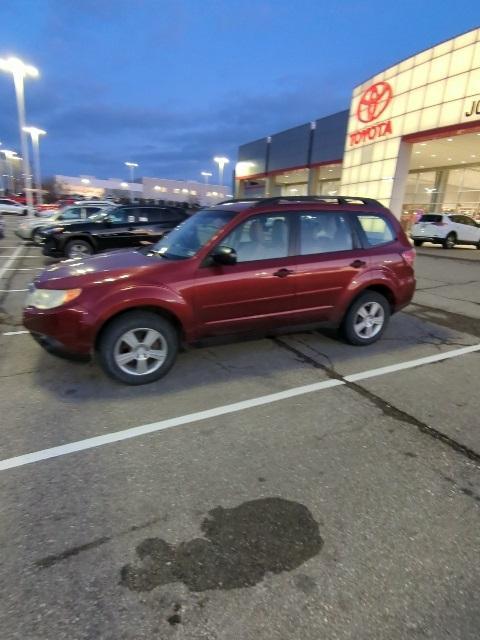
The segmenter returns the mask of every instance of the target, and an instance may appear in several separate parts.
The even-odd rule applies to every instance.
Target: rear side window
[[[332,212],[313,212],[300,215],[300,255],[307,255],[350,250],[354,247],[350,225],[344,214]]]
[[[178,216],[176,212],[166,208],[165,209],[152,207],[147,207],[139,209],[139,221],[143,222],[159,223],[176,222],[184,219]]]
[[[366,215],[358,215],[358,219],[367,239],[369,246],[375,246],[385,244],[394,241],[396,237],[394,231],[386,219],[380,216],[372,214]]]
[[[424,222],[436,223],[441,222],[443,216],[439,214],[425,214],[421,216],[420,221],[426,223]]]

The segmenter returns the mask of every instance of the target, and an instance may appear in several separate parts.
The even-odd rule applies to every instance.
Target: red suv
[[[118,251],[64,262],[45,270],[32,284],[24,312],[24,323],[35,339],[49,351],[79,356],[97,353],[104,369],[110,376],[129,384],[147,383],[162,377],[173,365],[181,341],[191,343],[209,336],[250,331],[269,331],[279,326],[324,323],[340,327],[347,341],[356,345],[366,345],[378,340],[384,331],[390,316],[411,301],[415,287],[413,264],[415,254],[395,217],[374,199],[321,196],[228,201],[196,213],[155,244],[135,250]]]

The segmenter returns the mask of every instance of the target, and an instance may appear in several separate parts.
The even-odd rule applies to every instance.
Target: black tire
[[[480,239],[476,245],[476,248],[480,250]]]
[[[98,345],[98,355],[101,366],[107,375],[116,380],[131,385],[140,385],[150,383],[159,379],[165,375],[174,364],[179,348],[179,336],[174,326],[167,320],[161,316],[154,313],[143,311],[131,311],[112,321],[101,334]],[[119,366],[116,360],[117,351],[122,344],[122,336],[129,332],[136,332],[139,337],[143,330],[150,329],[160,334],[166,350],[166,357],[158,368],[148,373],[130,373]],[[136,365],[132,364],[132,369]]]
[[[21,215],[23,216],[27,216],[28,214],[28,209],[24,209]]]
[[[414,246],[419,247],[421,247],[423,245],[423,241],[419,240],[414,240]]]
[[[94,253],[94,249],[92,245],[87,241],[82,239],[73,239],[68,242],[65,247],[65,255],[69,258],[80,257],[84,256],[86,257]]]
[[[442,244],[442,245],[444,249],[450,249],[454,248],[456,240],[456,234],[452,232],[447,235]]]
[[[361,346],[372,344],[381,338],[388,324],[391,312],[389,303],[385,297],[376,291],[367,290],[358,297],[352,304],[345,315],[341,327],[341,331],[346,341],[352,345]],[[383,309],[383,321],[379,329],[375,335],[362,337],[358,332],[357,323],[360,317],[359,312],[361,308],[372,303],[377,303]]]
[[[42,243],[42,238],[40,234],[41,227],[33,229],[31,237],[32,241],[36,246],[40,246]]]

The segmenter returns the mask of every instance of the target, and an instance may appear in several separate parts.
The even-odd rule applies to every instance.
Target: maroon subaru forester
[[[38,342],[51,352],[75,356],[97,355],[105,371],[112,377],[129,384],[149,383],[163,376],[173,365],[181,342],[191,343],[210,336],[255,330],[268,332],[277,327],[322,323],[339,327],[348,342],[355,345],[367,345],[379,339],[386,328],[390,315],[411,302],[415,287],[413,264],[415,254],[395,217],[377,201],[365,198],[311,196],[228,201],[198,212],[154,245],[65,261],[44,270],[31,286],[24,311],[24,324]]]

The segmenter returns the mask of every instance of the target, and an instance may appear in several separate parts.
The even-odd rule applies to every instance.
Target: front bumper
[[[58,258],[64,257],[64,252],[58,249],[55,243],[52,239],[45,238],[45,236],[42,236],[43,240],[42,247],[42,254],[49,257]]]
[[[26,229],[16,228],[14,232],[16,236],[24,240],[31,240],[32,236],[32,229]]]
[[[89,361],[91,358],[90,354],[80,354],[76,352],[69,351],[62,343],[54,338],[47,336],[47,335],[31,331],[30,334],[37,343],[49,353],[58,357],[73,360],[85,362]]]
[[[94,327],[86,320],[92,316],[80,307],[60,307],[48,310],[42,310],[29,306],[23,309],[23,323],[25,327],[39,344],[47,350],[58,355],[62,354],[67,357],[74,358],[88,358],[93,351],[94,345]]]

